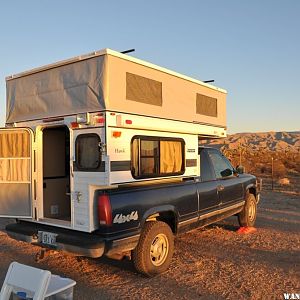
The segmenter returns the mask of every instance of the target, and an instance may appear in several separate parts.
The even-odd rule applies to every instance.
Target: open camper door
[[[73,161],[73,169],[72,174],[73,182],[71,182],[72,190],[72,200],[74,211],[73,218],[74,229],[89,232],[95,230],[95,217],[94,212],[96,212],[96,202],[94,199],[94,190],[105,185],[105,163],[102,159],[101,151],[102,152],[101,144],[105,139],[105,132],[102,126],[98,128],[90,128],[74,130],[73,133],[73,155],[72,153]]]
[[[30,129],[18,128],[8,128],[6,129],[0,129],[0,217],[25,218],[32,218],[32,152],[33,134]]]

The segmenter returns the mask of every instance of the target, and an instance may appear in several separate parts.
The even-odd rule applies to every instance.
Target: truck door
[[[32,153],[33,133],[30,129],[24,128],[14,128],[10,129],[0,129],[0,217],[27,218],[32,218],[32,203],[33,195],[32,180],[33,182],[32,169],[33,164],[32,157]]]
[[[214,149],[207,149],[209,157],[212,163],[215,173],[217,180],[217,187],[220,201],[220,205],[226,206],[240,201],[243,197],[243,188],[241,180],[234,174],[234,169],[226,157],[221,154],[218,150]]]
[[[214,171],[211,166],[208,155],[205,149],[200,149],[200,181],[197,185],[199,194],[199,213],[201,214],[207,210],[208,211],[219,207],[220,200],[218,194],[217,187],[218,183],[215,176]]]

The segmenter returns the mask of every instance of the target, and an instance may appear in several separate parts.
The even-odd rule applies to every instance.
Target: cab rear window
[[[217,179],[221,179],[223,178],[232,176],[234,173],[233,167],[232,166],[225,156],[222,155],[217,151],[213,149],[209,149],[208,152],[215,174]]]

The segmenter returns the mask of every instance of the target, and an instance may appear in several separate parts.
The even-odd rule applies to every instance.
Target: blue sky
[[[239,0],[181,1],[174,0],[156,1],[122,1],[30,0],[24,1],[18,0],[8,1],[0,0],[0,127],[5,123],[5,76],[46,64],[104,48],[110,48],[121,51],[132,48],[136,49],[134,56],[195,78],[202,80],[214,79],[217,86],[224,88],[228,91],[227,106],[227,120],[229,132],[279,131],[283,130],[288,131],[300,130],[300,92],[300,0],[287,0],[243,1]]]

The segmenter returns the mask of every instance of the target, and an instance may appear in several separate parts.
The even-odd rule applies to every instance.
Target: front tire
[[[174,250],[174,237],[172,232],[170,228],[166,223],[159,221],[149,221],[146,222],[140,238],[139,242],[137,246],[132,252],[132,257],[133,263],[137,271],[147,276],[151,277],[162,273],[166,271],[170,265]]]
[[[243,209],[238,215],[238,217],[239,225],[243,227],[253,227],[255,223],[257,215],[257,202],[254,195],[252,194],[248,194],[246,198],[246,201]]]

